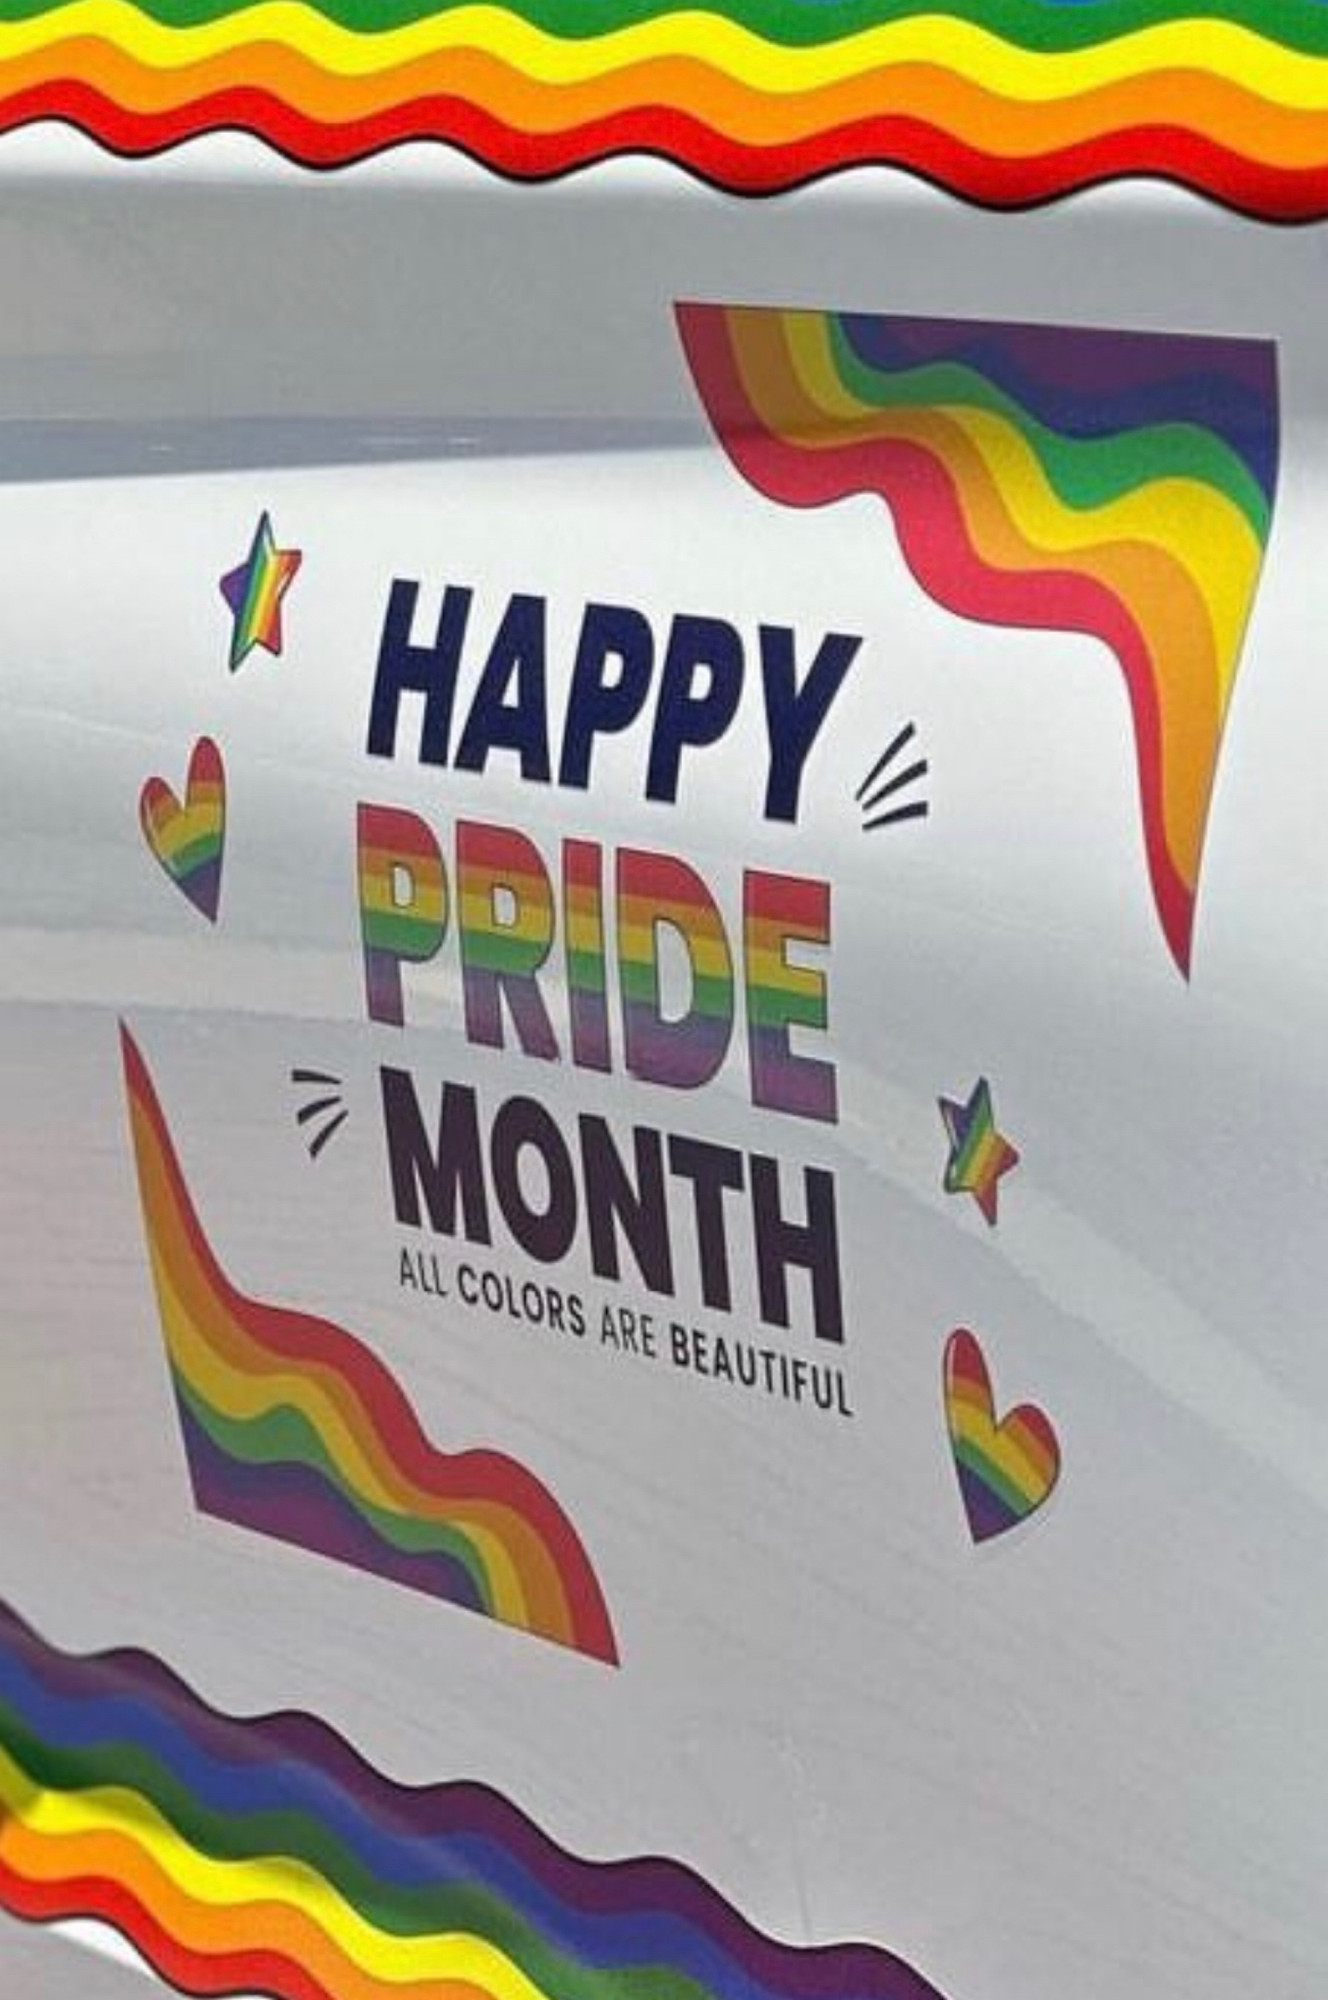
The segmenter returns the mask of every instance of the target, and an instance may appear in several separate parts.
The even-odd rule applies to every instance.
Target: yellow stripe
[[[727,981],[733,977],[732,956],[726,941],[709,930],[700,933],[689,923],[675,924],[668,918],[661,915],[660,923],[685,938],[687,951],[698,977]],[[620,921],[617,927],[618,950],[621,959],[638,967],[660,956],[667,962],[671,954],[666,946],[662,953],[657,953],[655,926]]]
[[[767,95],[793,95],[903,64],[931,63],[1015,102],[1049,103],[1143,75],[1172,72],[1215,75],[1279,106],[1301,110],[1328,109],[1328,63],[1232,23],[1180,21],[1158,24],[1079,51],[1050,53],[1020,49],[985,28],[936,13],[884,25],[817,46],[795,49],[771,43],[752,31],[694,8],[586,39],[562,39],[491,5],[464,6],[429,20],[369,35],[333,24],[296,0],[270,0],[217,21],[180,29],[149,21],[126,0],[73,0],[70,4],[0,28],[0,61],[45,50],[73,37],[93,37],[122,48],[148,67],[165,70],[267,41],[300,51],[334,75],[363,78],[433,53],[477,49],[495,54],[534,80],[553,85],[587,82],[656,57],[686,55]]]
[[[517,922],[505,921],[491,895],[464,890],[457,899],[461,928],[466,931],[529,943],[552,942],[554,923],[554,906],[550,884],[541,884],[534,895],[517,889],[513,889]],[[499,880],[494,884],[497,889],[507,888],[507,884]]]
[[[803,966],[789,961],[779,952],[758,946],[749,946],[744,953],[744,971],[746,985],[811,996],[824,994],[827,981],[825,966]],[[794,943],[800,948],[826,950],[826,943],[794,937]]]

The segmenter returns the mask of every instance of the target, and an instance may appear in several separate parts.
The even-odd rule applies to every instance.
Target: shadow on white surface
[[[146,2000],[151,1993],[166,1994],[175,1991],[151,1974],[130,1946],[108,1927],[88,1921],[48,1927],[20,1923],[0,1913],[0,1991],[7,2000]]]

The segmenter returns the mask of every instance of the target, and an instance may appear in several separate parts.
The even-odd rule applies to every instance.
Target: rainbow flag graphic
[[[383,1365],[355,1337],[319,1318],[250,1300],[228,1282],[203,1234],[147,1067],[132,1037],[122,1029],[124,1066],[146,1236],[195,1498],[205,1513],[358,1567],[615,1664],[617,1647],[599,1582],[576,1532],[548,1490],[523,1465],[492,1450],[441,1453],[426,1438],[405,1395]]]
[[[697,388],[717,436],[738,471],[765,496],[789,506],[812,507],[871,492],[890,508],[902,552],[920,586],[949,610],[984,623],[1090,634],[1115,654],[1125,677],[1133,724],[1145,850],[1158,915],[1175,963],[1188,975],[1199,872],[1221,740],[1271,525],[1279,457],[1276,355],[1270,342],[688,303],[677,308],[681,337]]]
[[[580,1861],[494,1790],[468,1782],[408,1788],[379,1775],[321,1721],[296,1713],[239,1721],[210,1709],[151,1654],[125,1650],[82,1659],[54,1650],[0,1603],[0,1907],[32,1921],[91,1916],[115,1926],[163,1976],[187,1994],[265,1994],[277,2000],[648,2000],[666,1993],[684,2000],[942,2000],[936,1989],[900,1959],[870,1944],[788,1946],[756,1930],[692,1870],[669,1860]]]
[[[1024,206],[1125,174],[1167,177],[1253,215],[1286,221],[1328,215],[1328,7],[1323,0],[697,0],[505,0],[4,0],[0,7],[0,129],[60,118],[123,153],[144,153],[223,127],[251,131],[301,162],[331,167],[411,139],[441,140],[514,177],[543,178],[629,151],[655,153],[733,191],[770,192],[855,164],[893,164],[985,205]]]

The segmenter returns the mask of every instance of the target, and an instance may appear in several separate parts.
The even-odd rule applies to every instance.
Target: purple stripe
[[[574,1060],[578,1066],[609,1073],[613,1065],[607,1001],[602,985],[595,988],[575,981],[568,984],[570,1042]]]
[[[367,1008],[371,1021],[403,1026],[400,977],[400,961],[395,955],[367,945],[363,952]]]
[[[624,1059],[630,1072],[642,1079],[673,1088],[693,1089],[711,1080],[725,1059],[732,1031],[731,1017],[716,1018],[696,1012],[679,1021],[662,1020],[653,1007],[633,1000],[623,1000]]]
[[[834,1068],[824,1059],[798,1056],[791,1048],[788,1027],[776,1029],[753,1024],[749,1029],[750,1064],[754,1102],[811,1120],[837,1122],[837,1092]]]
[[[1270,499],[1276,480],[1278,460],[1278,397],[1276,351],[1272,342],[870,315],[844,314],[839,322],[851,348],[867,366],[889,372],[945,360],[969,366],[1015,399],[1025,410],[1065,436],[1100,437],[1165,422],[1197,424],[1218,436],[1244,460]]]
[[[1005,1532],[1024,1518],[966,1465],[958,1464],[957,1468],[962,1497],[974,1540],[983,1541]]]
[[[314,1469],[290,1464],[254,1466],[241,1464],[224,1454],[181,1403],[180,1416],[197,1506],[204,1513],[477,1611],[488,1611],[475,1581],[461,1561],[443,1551],[418,1553],[401,1550],[382,1538],[335,1487]]]
[[[221,857],[219,852],[211,858],[175,876],[178,886],[202,913],[213,918],[218,910],[220,895]]]

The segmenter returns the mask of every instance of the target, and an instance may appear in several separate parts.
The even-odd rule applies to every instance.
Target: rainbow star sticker
[[[230,671],[235,672],[254,648],[259,646],[278,656],[282,650],[281,603],[302,563],[302,550],[277,548],[269,514],[263,511],[246,560],[220,580],[220,591],[234,617],[229,659]]]
[[[947,1193],[970,1192],[990,1226],[994,1226],[998,1218],[998,1185],[1000,1178],[1018,1164],[1021,1155],[997,1129],[993,1115],[989,1084],[985,1077],[979,1079],[964,1105],[942,1096],[937,1102],[951,1148],[942,1183]]]

